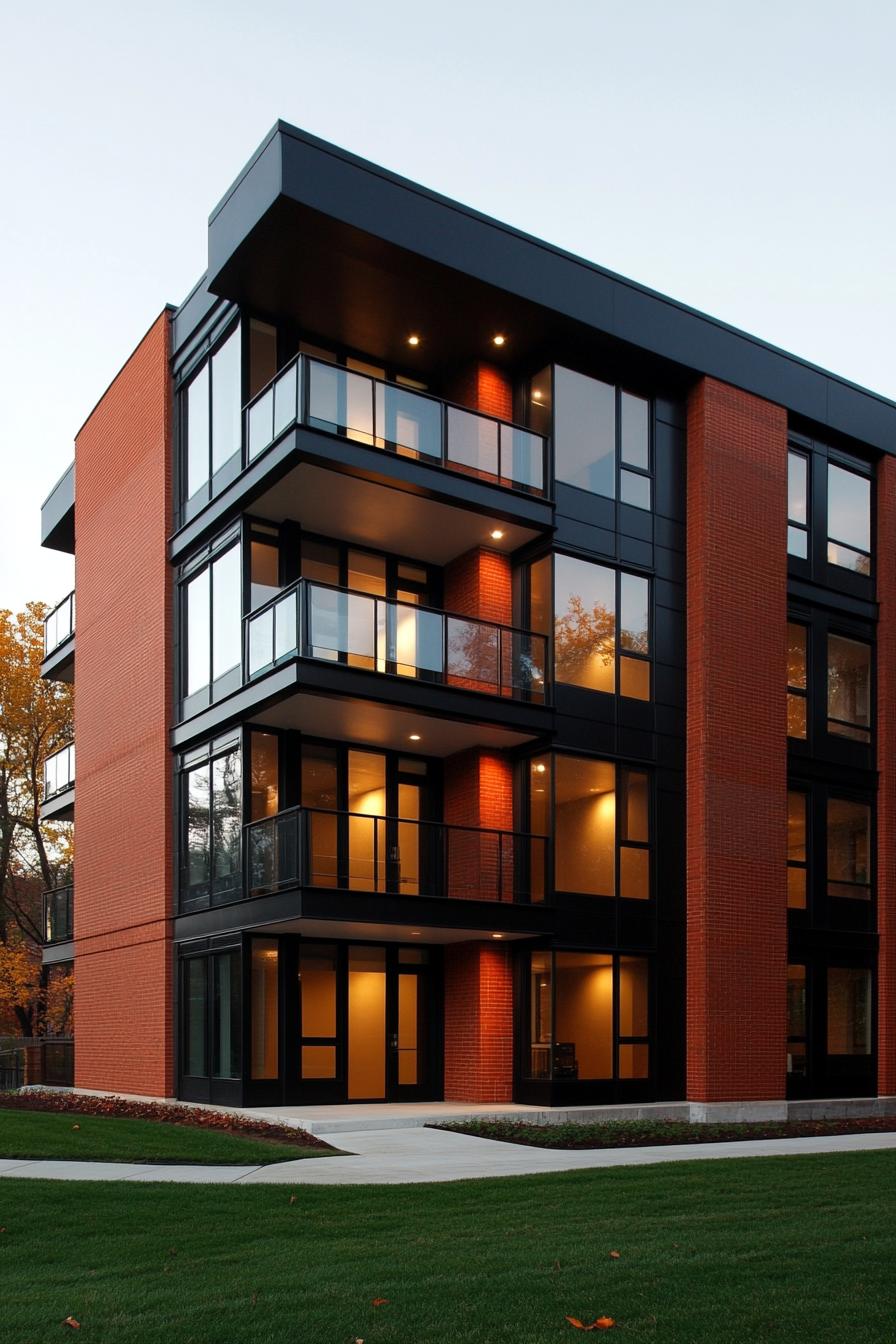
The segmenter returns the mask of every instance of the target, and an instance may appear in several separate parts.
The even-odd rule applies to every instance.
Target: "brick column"
[[[687,450],[687,1097],[703,1102],[783,1099],[786,1082],[786,818],[787,750],[785,696],[786,674],[786,414],[782,408],[706,377],[689,399]]]
[[[513,420],[513,398],[511,381],[505,372],[493,365],[483,362],[475,362],[464,369],[448,386],[447,399],[502,420],[509,421]]]
[[[92,412],[76,438],[77,630],[75,885],[77,903],[75,973],[77,1008],[76,1085],[81,1087],[160,1096],[173,1095],[172,876],[172,760],[166,737],[172,720],[172,585],[166,550],[172,515],[171,384],[169,369],[169,313],[159,316]]]
[[[475,942],[446,946],[445,951],[445,1099],[452,1101],[504,1102],[512,1099],[513,1037],[512,968],[509,948],[492,943]]]
[[[879,615],[877,635],[877,713],[876,732],[879,787],[877,802],[877,871],[876,875],[879,942],[878,965],[878,1093],[889,1097],[896,1094],[896,530],[896,458],[885,456],[879,464],[877,479],[877,531],[875,553]]]

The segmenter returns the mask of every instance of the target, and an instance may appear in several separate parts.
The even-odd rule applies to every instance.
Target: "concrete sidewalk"
[[[344,1156],[279,1163],[258,1167],[138,1164],[0,1159],[0,1177],[73,1180],[161,1181],[191,1183],[320,1185],[424,1183],[710,1159],[896,1149],[896,1132],[855,1135],[577,1151],[538,1149],[422,1127],[334,1133],[334,1143],[347,1152]]]

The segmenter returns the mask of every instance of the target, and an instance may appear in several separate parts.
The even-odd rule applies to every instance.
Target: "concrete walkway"
[[[707,1159],[896,1149],[896,1133],[883,1133],[583,1151],[539,1149],[418,1127],[334,1133],[333,1142],[346,1152],[344,1156],[279,1163],[260,1167],[131,1164],[107,1162],[0,1160],[0,1177],[75,1180],[159,1181],[192,1183],[320,1185],[341,1184],[397,1184],[434,1182]]]

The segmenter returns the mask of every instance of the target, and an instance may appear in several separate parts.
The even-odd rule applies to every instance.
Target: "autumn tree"
[[[22,1035],[40,1035],[45,1029],[64,1030],[71,1013],[71,986],[65,975],[42,968],[41,948],[45,940],[41,893],[69,879],[72,859],[70,826],[40,821],[45,758],[71,740],[73,715],[71,687],[39,678],[43,651],[43,621],[48,609],[42,603],[29,603],[25,611],[14,616],[9,610],[0,611],[0,1017],[14,1021]]]

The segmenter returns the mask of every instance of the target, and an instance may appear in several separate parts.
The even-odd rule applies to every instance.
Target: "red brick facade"
[[[172,718],[172,593],[166,546],[172,515],[170,430],[169,317],[164,311],[150,329],[85,423],[76,439],[77,614],[77,691],[75,705],[75,738],[77,746],[75,886],[77,897],[75,978],[77,1011],[76,1085],[161,1096],[174,1094],[171,911],[172,849],[171,760],[166,737]]]
[[[888,455],[880,461],[877,480],[877,515],[879,522],[876,539],[877,594],[879,605],[879,622],[877,632],[877,726],[876,730],[879,780],[877,807],[877,890],[879,944],[878,977],[878,1090],[881,1095],[896,1095],[896,780],[893,763],[896,759],[896,539],[892,521],[896,515],[896,459]]]
[[[704,1101],[774,1099],[785,1095],[787,921],[786,894],[786,521],[787,426],[785,410],[712,379],[703,379],[690,396],[687,433],[687,715],[687,1083],[689,1099]]]
[[[471,365],[460,374],[449,391],[448,399],[506,421],[513,421],[513,398],[511,381],[503,371],[487,363],[479,362]]]
[[[512,570],[509,557],[497,551],[482,547],[468,551],[447,565],[444,574],[444,607],[447,612],[477,617],[483,620],[503,624],[512,624]]]
[[[509,947],[476,942],[448,946],[445,950],[445,1099],[451,1101],[505,1102],[513,1099],[513,1020],[512,966]]]

